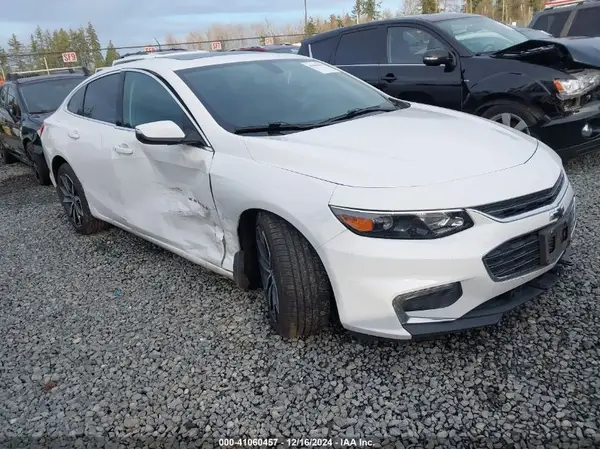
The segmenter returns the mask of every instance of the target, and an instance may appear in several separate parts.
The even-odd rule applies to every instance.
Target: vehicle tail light
[[[41,137],[45,127],[45,122],[43,122],[37,133]]]

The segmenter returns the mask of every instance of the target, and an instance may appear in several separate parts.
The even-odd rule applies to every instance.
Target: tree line
[[[102,47],[96,31],[90,22],[86,27],[66,30],[62,28],[53,30],[44,30],[38,25],[27,42],[21,42],[13,32],[7,43],[7,49],[0,45],[0,66],[6,74],[15,71],[21,71],[63,67],[67,65],[63,62],[61,54],[65,52],[76,52],[78,61],[69,65],[85,66],[91,69],[112,64],[113,60],[119,57],[114,45],[109,41],[107,50],[102,51]]]
[[[543,8],[544,0],[405,0],[399,10],[382,9],[381,0],[354,0],[351,10],[340,14],[333,14],[328,17],[309,17],[306,23],[276,25],[266,20],[262,23],[250,24],[213,24],[204,31],[192,31],[185,36],[175,37],[172,33],[165,36],[166,46],[183,46],[189,49],[210,49],[208,41],[224,41],[224,50],[263,43],[267,36],[278,36],[274,42],[300,42],[304,36],[354,24],[415,14],[443,12],[465,12],[485,15],[506,23],[516,22],[520,25],[527,25],[533,14]],[[77,52],[78,62],[74,65],[84,65],[91,69],[109,65],[120,56],[111,40],[104,49],[92,24],[88,22],[87,26],[74,29],[43,30],[38,25],[27,42],[21,42],[14,33],[9,40],[6,49],[0,46],[0,67],[6,72],[39,69],[62,67],[66,65],[62,59],[61,53],[69,51]]]

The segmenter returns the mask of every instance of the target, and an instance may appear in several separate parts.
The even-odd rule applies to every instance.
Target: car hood
[[[388,113],[378,114],[307,131],[272,137],[244,137],[250,156],[257,161],[294,172],[342,185],[358,187],[394,187],[432,185],[477,176],[510,168],[527,162],[537,150],[537,140],[499,124],[470,115],[440,108],[412,103],[409,108]]]
[[[526,41],[495,53],[492,56],[500,58],[511,59],[516,59],[555,67],[557,64],[561,65],[566,69],[575,68],[582,66],[596,68],[600,68],[600,37],[573,37],[569,38],[555,38],[533,39]]]
[[[47,112],[49,113],[44,113],[30,114],[29,116],[29,120],[34,123],[41,126],[42,122],[51,115],[52,115],[53,112]]]

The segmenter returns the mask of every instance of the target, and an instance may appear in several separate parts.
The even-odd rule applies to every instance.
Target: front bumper
[[[497,323],[503,314],[541,293],[541,288],[533,288],[543,282],[548,285],[549,274],[559,262],[535,268],[522,275],[503,281],[493,281],[483,262],[483,258],[502,243],[547,227],[552,221],[549,210],[517,220],[501,222],[470,209],[475,227],[441,239],[426,241],[410,241],[379,239],[358,236],[347,230],[317,249],[332,283],[341,323],[347,329],[356,333],[395,339],[413,339]],[[393,305],[394,298],[406,294],[460,282],[462,293],[459,299],[444,308],[405,312],[401,317]],[[553,207],[563,206],[566,211],[574,200],[572,185],[568,184]],[[505,294],[512,291],[511,297],[507,299]]]
[[[555,152],[559,154],[563,160],[600,150],[600,100],[587,105],[578,111],[568,116],[549,121],[538,127],[532,129],[533,134],[540,140],[552,148]],[[586,137],[582,134],[582,130],[587,124],[593,131],[592,136]]]

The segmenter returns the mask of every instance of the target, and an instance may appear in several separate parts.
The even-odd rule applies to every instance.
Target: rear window
[[[82,77],[74,77],[72,78],[62,78],[36,82],[29,82],[21,84],[20,89],[25,106],[30,113],[46,113],[55,111],[74,88],[86,78]]]
[[[559,37],[564,26],[572,10],[566,11],[559,11],[548,13],[541,13],[530,27],[536,29],[545,31],[555,36]]]
[[[313,58],[328,62],[330,61],[338,36],[334,36],[329,38],[314,42],[310,44],[311,49]],[[308,47],[302,54],[309,56]]]
[[[595,37],[600,36],[600,7],[590,7],[588,8],[584,8],[578,9],[568,33],[569,36],[586,36]]]

